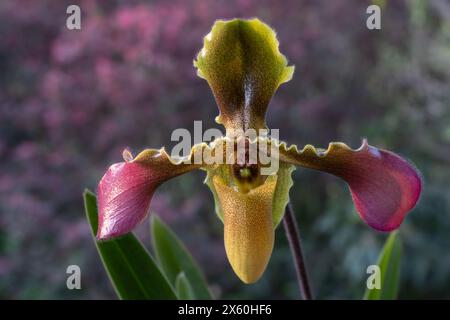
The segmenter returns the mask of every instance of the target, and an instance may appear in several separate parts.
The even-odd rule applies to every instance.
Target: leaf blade
[[[177,276],[182,272],[184,272],[186,278],[191,285],[194,296],[197,299],[212,299],[212,296],[210,292],[205,279],[197,264],[187,249],[178,238],[172,230],[165,224],[161,220],[157,215],[153,214],[151,219],[152,239],[153,246],[156,257],[159,262],[162,269],[173,286],[175,286]]]
[[[399,280],[400,278],[401,249],[401,242],[397,232],[392,232],[389,236],[381,252],[378,260],[378,264],[381,274],[381,289],[366,289],[364,297],[365,300],[392,300],[397,298]]]
[[[178,297],[181,300],[191,300],[195,299],[195,295],[193,291],[192,287],[184,272],[180,272],[182,273],[179,273],[177,277],[176,276],[175,286]]]
[[[130,233],[120,238],[108,241],[101,242],[94,240],[101,259],[115,290],[120,299],[175,299],[177,298],[170,284],[151,256],[136,237]],[[96,196],[87,189],[84,193],[84,199],[86,215],[94,238],[97,231],[98,221],[98,217]]]

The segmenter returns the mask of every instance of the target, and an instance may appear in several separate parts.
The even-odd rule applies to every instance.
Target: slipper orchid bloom
[[[408,162],[392,152],[370,146],[365,139],[359,149],[353,149],[340,142],[331,142],[326,150],[307,145],[301,151],[294,145],[290,146],[270,136],[258,136],[253,140],[245,138],[245,150],[263,143],[277,148],[278,169],[270,175],[260,174],[264,166],[259,162],[251,164],[247,161],[218,164],[208,160],[222,153],[224,146],[237,143],[240,131],[266,129],[265,116],[269,102],[279,85],[290,80],[294,71],[294,66],[288,66],[285,56],[280,53],[275,33],[271,28],[257,19],[247,20],[236,19],[229,21],[217,21],[210,32],[204,39],[204,46],[194,63],[200,77],[205,79],[212,90],[220,112],[216,120],[226,128],[226,136],[218,138],[209,144],[204,143],[193,146],[189,156],[181,158],[172,157],[163,149],[146,149],[133,158],[129,151],[124,150],[124,162],[113,164],[100,181],[98,189],[99,223],[97,238],[103,241],[128,233],[147,216],[152,196],[158,186],[169,179],[196,169],[202,169],[207,172],[206,183],[213,193],[216,212],[224,226],[224,243],[228,259],[234,271],[243,282],[252,283],[258,280],[264,272],[271,255],[274,243],[274,231],[280,222],[289,199],[289,190],[292,185],[291,172],[298,166],[327,172],[343,179],[348,184],[357,212],[368,225],[379,231],[391,231],[398,228],[409,211],[415,206],[421,191],[421,180],[417,170]],[[204,156],[202,161],[190,161],[200,155]]]

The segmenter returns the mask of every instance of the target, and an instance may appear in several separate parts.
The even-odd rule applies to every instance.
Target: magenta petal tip
[[[422,190],[422,181],[419,173],[417,169],[407,161],[395,154],[385,150],[381,150],[371,146],[367,146],[368,152],[359,160],[365,164],[354,165],[355,170],[345,178],[349,184],[353,200],[356,208],[361,217],[370,226],[378,231],[387,232],[392,231],[399,228],[407,214],[414,208],[418,201]]]
[[[99,219],[97,235],[97,240],[105,240],[123,235],[129,232],[146,217],[149,207],[152,195],[158,184],[152,177],[152,170],[147,166],[136,163],[122,162],[110,166],[98,185],[98,201]]]

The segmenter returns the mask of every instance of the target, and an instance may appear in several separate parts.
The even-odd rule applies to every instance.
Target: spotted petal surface
[[[245,20],[241,18],[227,21],[217,20],[211,31],[204,39],[204,45],[193,64],[198,68],[198,75],[207,80],[213,92],[220,111],[217,121],[225,126],[227,133],[232,133],[237,130],[258,129],[265,129],[265,115],[270,99],[280,84],[291,79],[294,70],[294,66],[287,66],[287,60],[280,52],[278,48],[279,44],[274,31],[258,19]]]

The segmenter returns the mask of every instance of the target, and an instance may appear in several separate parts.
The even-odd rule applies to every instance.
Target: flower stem
[[[283,221],[284,227],[294,260],[298,282],[301,294],[304,300],[309,300],[313,299],[309,283],[305,262],[302,251],[301,244],[300,235],[290,202],[285,208],[285,215]]]

